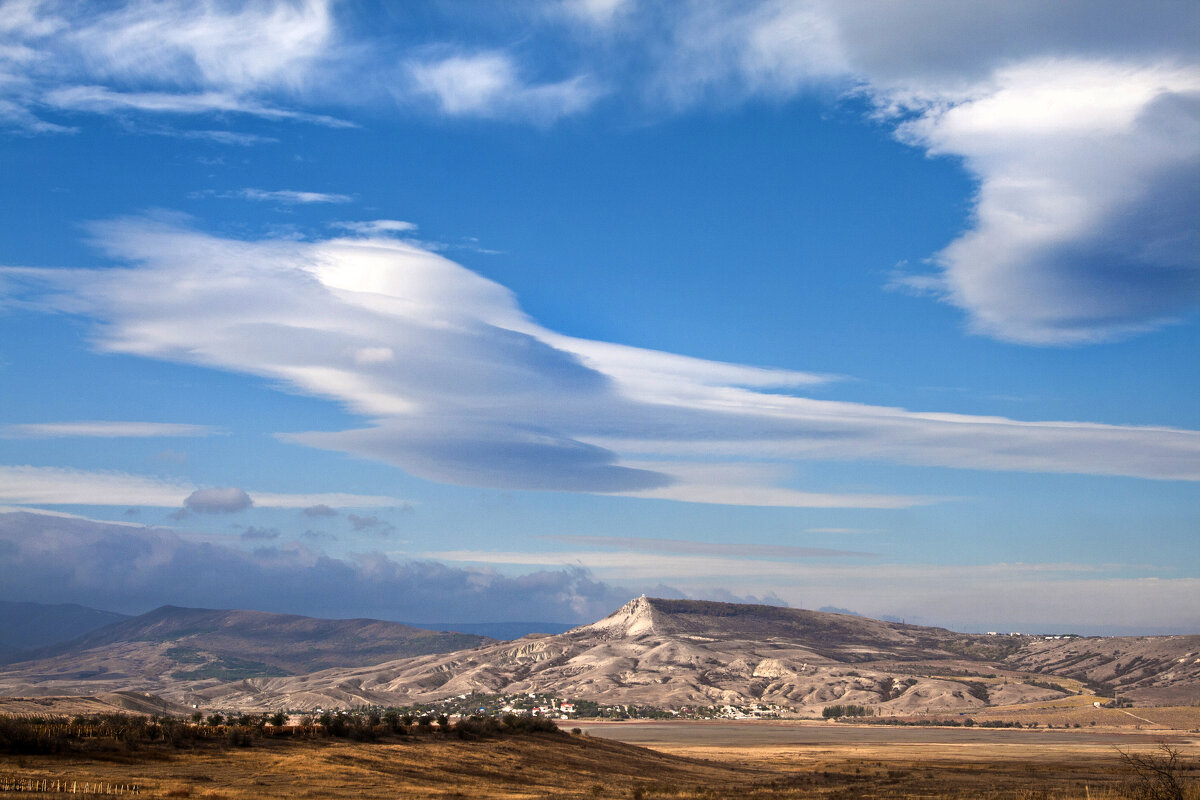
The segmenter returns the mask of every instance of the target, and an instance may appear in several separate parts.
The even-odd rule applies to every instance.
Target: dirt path
[[[1165,728],[1167,727],[1153,721],[1137,715],[1123,709],[1115,709],[1122,713],[1141,721],[1145,722],[1160,728]]]

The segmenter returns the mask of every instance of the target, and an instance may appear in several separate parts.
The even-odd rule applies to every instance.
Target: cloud
[[[573,20],[584,23],[590,30],[611,28],[630,15],[637,4],[637,0],[562,0],[558,8],[559,13],[563,13]]]
[[[242,114],[266,119],[301,122],[335,128],[348,128],[357,127],[354,123],[326,115],[314,114],[281,108],[250,98],[218,91],[180,93],[172,92],[117,92],[101,86],[68,86],[47,91],[41,98],[42,104],[57,109],[98,113],[141,112],[145,113],[193,115],[210,114]]]
[[[248,526],[240,533],[239,538],[244,541],[258,541],[279,539],[282,534],[280,530],[276,528],[265,528],[252,526]]]
[[[852,608],[877,618],[885,613],[965,629],[1017,629],[1016,620],[1055,630],[1109,626],[1143,630],[1148,626],[1194,632],[1200,625],[1200,581],[1194,578],[1114,577],[1105,567],[1064,564],[983,564],[979,565],[787,563],[778,578],[721,576],[725,588],[686,585],[687,574],[698,571],[685,559],[680,570],[674,569],[678,559],[649,559],[633,552],[600,567],[566,566],[540,555],[532,571],[516,575],[431,561],[398,561],[376,552],[334,559],[292,542],[248,552],[216,542],[193,539],[174,531],[126,523],[103,523],[63,514],[31,513],[0,509],[0,552],[5,552],[6,578],[0,585],[0,599],[52,603],[70,602],[136,614],[164,604],[214,608],[244,608],[342,618],[365,617],[417,621],[485,621],[530,620],[588,622],[603,617],[639,593],[665,596]],[[683,589],[623,574],[623,568],[651,563],[685,579]],[[746,560],[711,557],[710,570]]]
[[[1200,69],[1173,66],[1045,60],[997,71],[985,93],[947,108],[932,108],[900,127],[901,135],[935,154],[957,154],[980,180],[973,228],[936,255],[946,299],[970,312],[975,330],[999,338],[1031,344],[1073,344],[1122,337],[1166,324],[1200,305],[1200,175]]]
[[[1133,568],[1145,574],[1128,577],[1129,566],[1062,563],[904,564],[857,560],[834,562],[712,554],[676,554],[668,558],[647,558],[643,552],[631,549],[611,552],[582,551],[560,552],[442,551],[423,553],[423,557],[464,564],[502,564],[526,568],[573,566],[586,569],[600,580],[618,580],[627,584],[666,583],[686,596],[713,600],[766,595],[768,602],[810,608],[822,605],[857,609],[870,617],[903,616],[910,622],[948,626],[958,630],[1019,629],[1017,621],[1042,630],[1110,630],[1117,626],[1131,633],[1151,627],[1189,634],[1200,628],[1200,579],[1163,577],[1155,572],[1171,573],[1172,569]]]
[[[702,104],[734,104],[757,98],[784,98],[824,88],[865,97],[900,139],[933,155],[957,158],[978,183],[970,228],[932,257],[936,275],[905,274],[898,284],[930,291],[967,312],[974,331],[1013,342],[1043,345],[1076,344],[1130,336],[1181,319],[1200,306],[1200,124],[1200,61],[1190,32],[1200,25],[1200,6],[1152,1],[1134,9],[1119,2],[1003,3],[984,8],[937,1],[897,4],[767,1],[751,3],[693,3],[640,26],[659,56],[644,89],[650,100],[683,109]]]
[[[334,227],[354,232],[366,236],[389,234],[407,233],[416,230],[418,226],[411,222],[389,219],[381,219],[368,221],[347,221],[334,223]]]
[[[338,516],[338,512],[327,505],[321,504],[317,504],[303,509],[303,514],[308,517],[312,518],[327,517],[333,517]]]
[[[77,469],[20,465],[0,465],[0,502],[24,505],[69,505],[179,507],[193,494],[212,490],[199,490],[192,484],[118,472],[85,471]],[[285,494],[254,491],[253,504],[258,507],[301,509],[318,505],[340,508],[409,507],[407,502],[396,497],[330,493],[304,494]]]
[[[204,425],[168,423],[109,421],[76,421],[70,422],[34,423],[0,425],[0,438],[54,438],[77,437],[115,438],[172,437],[198,437],[224,433],[223,429]]]
[[[411,241],[385,237],[354,237],[312,241],[224,239],[161,220],[129,218],[92,226],[95,242],[124,267],[93,270],[6,268],[0,271],[14,295],[40,308],[75,313],[91,320],[98,349],[263,376],[304,394],[333,400],[370,421],[360,430],[280,433],[283,440],[387,462],[428,480],[485,487],[613,493],[696,502],[771,506],[897,508],[938,501],[933,497],[806,489],[792,485],[795,464],[811,460],[864,460],[966,469],[1114,475],[1167,480],[1200,480],[1200,431],[1068,421],[1037,421],[920,411],[804,397],[804,388],[837,383],[832,376],[715,362],[557,334],[524,315],[508,290]]]
[[[184,501],[183,506],[189,511],[203,513],[228,513],[244,510],[252,506],[253,502],[249,495],[242,489],[234,487],[199,489],[190,494]]]
[[[473,116],[489,118],[515,118],[546,123],[586,111],[603,93],[592,79],[583,74],[556,83],[528,84],[521,79],[516,63],[509,54],[501,51],[488,51],[410,62],[409,71],[416,94],[430,97],[441,112],[450,116]]]
[[[258,2],[229,5],[196,4],[180,0],[127,2],[74,26],[66,35],[93,73],[124,80],[163,80],[165,75],[177,81],[225,87],[231,90],[250,91],[266,86],[299,87],[309,80],[335,34],[329,4],[321,0],[302,0],[298,2]]]
[[[0,587],[3,599],[54,603],[71,602],[138,614],[163,604],[215,608],[244,608],[342,618],[368,617],[412,621],[496,621],[529,620],[588,622],[612,612],[637,592],[594,580],[583,568],[558,568],[508,577],[487,569],[467,569],[430,562],[400,562],[374,552],[343,559],[327,557],[296,543],[269,545],[248,552],[214,542],[194,540],[171,530],[95,522],[85,519],[37,513],[0,513],[0,549],[5,553],[6,579]]]
[[[346,517],[355,532],[359,532],[369,530],[387,536],[396,529],[392,524],[373,515],[363,516],[349,513]]]
[[[687,554],[769,558],[808,558],[869,556],[874,555],[869,553],[785,545],[758,545],[741,542],[733,543],[720,543],[634,537],[571,535],[549,535],[540,538],[571,544],[636,552],[663,553],[676,555]]]
[[[229,112],[339,126],[350,124],[327,116],[280,109],[263,99],[264,94],[294,99],[305,97],[328,78],[331,62],[344,59],[328,1],[317,0],[198,4],[173,0],[159,2],[132,0],[99,8],[50,2],[9,2],[4,5],[4,21],[0,26],[0,118],[29,132],[68,132],[70,128],[40,118],[44,108],[102,113],[127,112],[192,114]],[[227,143],[249,143],[214,132]]]
[[[224,196],[234,196],[253,201],[275,202],[286,204],[344,203],[354,200],[350,195],[290,190],[277,190],[271,191],[253,188],[245,188]]]

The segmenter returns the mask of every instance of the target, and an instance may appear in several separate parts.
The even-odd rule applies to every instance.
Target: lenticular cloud
[[[125,266],[100,270],[4,269],[3,278],[26,299],[49,308],[79,314],[95,323],[94,344],[104,350],[266,376],[303,393],[336,401],[366,420],[356,431],[280,433],[291,441],[379,460],[434,481],[486,487],[612,493],[700,502],[779,506],[895,508],[930,502],[933,498],[878,494],[810,492],[788,486],[791,464],[808,459],[867,460],[976,469],[1082,473],[1200,481],[1200,433],[1183,430],[926,413],[797,396],[805,387],[828,381],[828,376],[716,362],[565,336],[545,329],[522,312],[509,290],[411,242],[376,235],[314,241],[225,239],[185,227],[177,220],[130,218],[94,226],[96,241]]]

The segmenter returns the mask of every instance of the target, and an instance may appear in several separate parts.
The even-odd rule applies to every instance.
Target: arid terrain
[[[1163,766],[1185,800],[1200,797],[1200,706],[1195,705],[1200,637],[1045,638],[966,634],[839,614],[763,606],[638,598],[598,622],[562,633],[498,642],[368,620],[332,621],[269,614],[167,608],[110,624],[8,664],[0,677],[0,789],[24,790],[24,796],[60,797],[62,787],[134,791],[145,797],[248,798],[296,797],[419,798],[937,798],[1106,799],[1146,797]],[[598,703],[645,705],[663,716],[703,706],[770,717],[765,719],[639,720],[559,719],[560,733],[544,720],[507,716],[512,722],[406,721],[365,711],[324,722],[311,709],[402,706],[445,698],[507,695],[536,692]],[[864,716],[822,719],[829,707],[856,707]],[[290,709],[275,722],[249,712]]]
[[[364,741],[293,734],[253,736],[235,745],[224,727],[199,740],[141,742],[127,737],[92,737],[50,754],[0,753],[0,787],[68,786],[137,793],[142,797],[251,798],[313,797],[366,798],[720,798],[1015,798],[1112,800],[1137,797],[1150,784],[1128,761],[1130,755],[1158,764],[1173,753],[1177,759],[1170,775],[1186,800],[1198,798],[1198,737],[1181,732],[1148,735],[1131,729],[1038,731],[888,728],[817,723],[724,722],[592,723],[578,733],[514,732],[467,739],[434,728]],[[20,796],[62,797],[61,791],[25,792]]]
[[[703,706],[754,706],[802,716],[820,715],[830,705],[860,705],[876,716],[901,716],[967,713],[984,718],[998,710],[1036,714],[1039,709],[1092,708],[1094,704],[1189,705],[1200,701],[1200,636],[1053,638],[955,633],[944,629],[879,621],[851,615],[770,606],[646,598],[642,596],[600,621],[556,635],[532,635],[504,643],[465,634],[431,632],[373,620],[330,621],[253,612],[166,608],[97,629],[77,639],[29,653],[0,670],[0,695],[25,697],[130,692],[156,695],[171,705],[230,710],[404,705],[469,694],[553,693],[564,698],[675,709]]]

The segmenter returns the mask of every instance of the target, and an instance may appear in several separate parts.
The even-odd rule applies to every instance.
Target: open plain
[[[172,744],[97,739],[53,754],[0,754],[0,783],[25,785],[135,787],[140,797],[255,798],[524,798],[967,798],[1039,800],[1168,797],[1144,793],[1152,787],[1123,754],[1143,755],[1158,765],[1169,751],[1179,755],[1172,776],[1186,800],[1200,797],[1200,731],[1139,729],[1134,726],[1011,730],[952,727],[906,727],[815,722],[754,720],[581,723],[579,733],[526,732],[462,738],[434,727],[364,742],[310,735],[258,735],[236,746],[226,733]],[[62,792],[24,792],[22,796],[61,796]]]

